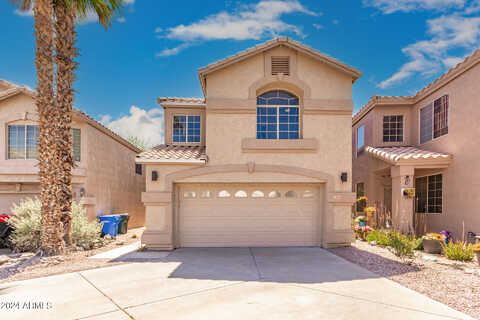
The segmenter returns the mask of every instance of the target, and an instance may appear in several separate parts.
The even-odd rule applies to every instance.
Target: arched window
[[[299,139],[299,98],[285,91],[277,90],[273,90],[265,93],[257,97],[257,139]]]

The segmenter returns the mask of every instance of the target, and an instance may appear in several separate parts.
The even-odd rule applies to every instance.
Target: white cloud
[[[315,29],[320,30],[324,28],[324,26],[320,24],[314,23],[313,26]]]
[[[296,0],[263,0],[256,4],[243,6],[232,14],[225,11],[205,17],[206,18],[188,25],[183,24],[167,29],[163,37],[174,40],[179,40],[185,43],[191,43],[195,41],[210,40],[222,40],[229,39],[238,40],[259,39],[269,36],[276,36],[281,33],[286,32],[291,32],[303,37],[300,27],[283,22],[281,18],[284,14],[299,13],[315,16],[318,14],[311,11],[306,8]],[[174,55],[187,47],[180,45],[179,47],[163,50]],[[162,31],[162,29],[157,28],[156,32]],[[162,56],[168,55],[160,53]]]
[[[117,22],[122,23],[126,22],[126,18],[122,16],[122,17],[117,18]]]
[[[193,44],[191,43],[184,43],[172,48],[168,48],[164,49],[160,52],[155,55],[158,57],[165,57],[175,55],[191,46]]]
[[[31,17],[33,16],[33,9],[31,8],[28,10],[25,10],[15,9],[14,12],[16,15],[22,16],[26,16]]]
[[[390,14],[396,12],[408,12],[422,10],[435,10],[442,11],[453,8],[463,8],[468,0],[363,0],[363,5],[365,6],[374,7],[386,14]]]
[[[438,73],[450,68],[463,60],[464,56],[469,54],[476,49],[480,40],[480,17],[470,17],[456,14],[442,16],[427,21],[429,40],[424,40],[413,43],[402,49],[402,52],[411,60],[406,63],[393,75],[389,78],[381,82],[377,87],[384,88],[391,87],[416,74],[424,76],[430,76]]]
[[[107,127],[121,136],[126,139],[132,136],[137,137],[145,141],[148,145],[149,148],[164,142],[164,137],[163,128],[164,122],[163,109],[157,108],[146,110],[142,109],[136,106],[131,106],[129,113],[129,115],[124,116],[114,119],[109,115],[104,115],[100,117],[100,122]]]
[[[333,24],[338,25],[339,24],[339,20],[335,19],[332,21]]]

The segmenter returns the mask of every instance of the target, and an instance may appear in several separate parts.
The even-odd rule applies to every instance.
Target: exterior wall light
[[[158,177],[158,175],[157,171],[152,171],[152,181],[157,181]]]
[[[341,173],[341,177],[340,177],[342,182],[347,182],[348,178],[348,176],[347,172],[343,172]]]

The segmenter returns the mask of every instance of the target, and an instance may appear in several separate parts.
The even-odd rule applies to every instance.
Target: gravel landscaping
[[[416,251],[416,259],[412,261],[403,261],[397,257],[386,248],[378,246],[374,246],[362,241],[357,241],[349,247],[330,249],[331,252],[370,271],[399,283],[404,286],[427,296],[475,318],[480,320],[480,268],[476,261],[467,263],[449,260],[442,256],[426,254],[420,251]]]
[[[80,248],[77,250],[69,252],[63,256],[41,257],[32,253],[10,253],[1,248],[0,255],[0,283],[13,281],[30,279],[64,273],[73,272],[102,267],[117,265],[127,263],[120,261],[110,261],[110,259],[89,259],[88,257],[126,245],[139,241],[145,228],[130,229],[126,234],[120,234],[114,239],[110,240],[102,247],[90,250],[84,250]]]

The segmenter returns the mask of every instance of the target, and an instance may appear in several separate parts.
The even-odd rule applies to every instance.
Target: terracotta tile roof
[[[198,72],[204,94],[205,94],[205,75],[235,62],[240,61],[258,53],[263,52],[280,45],[288,46],[306,54],[314,58],[318,59],[331,66],[351,75],[355,82],[362,74],[362,72],[342,62],[307,46],[286,37],[279,37],[253,47],[221,60],[215,62],[205,67],[199,69]]]
[[[353,117],[353,125],[362,118],[362,117],[372,109],[374,105],[393,99],[400,99],[409,100],[408,104],[413,104],[427,96],[427,95],[445,85],[470,69],[480,62],[480,48],[471,55],[428,85],[412,96],[400,96],[396,97],[382,96],[372,96],[368,103],[359,110]]]
[[[91,117],[82,111],[76,108],[74,108],[72,113],[87,123],[91,125],[112,138],[118,142],[124,145],[134,151],[138,153],[142,151],[128,141],[120,136]],[[7,90],[0,91],[0,101],[11,97],[21,93],[24,93],[34,98],[36,94],[36,92],[28,87],[24,86],[20,86],[7,81],[0,78],[0,84],[8,88]]]
[[[205,162],[208,160],[208,156],[206,154],[206,147],[204,146],[161,145],[158,145],[152,149],[141,153],[136,158],[142,162],[154,161],[167,162],[180,162],[184,161],[199,162]]]
[[[453,158],[450,154],[441,153],[419,149],[419,148],[409,146],[395,147],[373,147],[367,146],[365,150],[368,153],[381,160],[391,163],[397,164],[411,162],[414,164],[415,162],[432,161],[450,163]]]
[[[157,97],[157,102],[161,105],[166,105],[164,106],[173,105],[185,105],[200,106],[204,106],[205,104],[205,100],[204,98],[200,98],[188,97],[189,98],[183,97],[159,97],[158,99]]]

